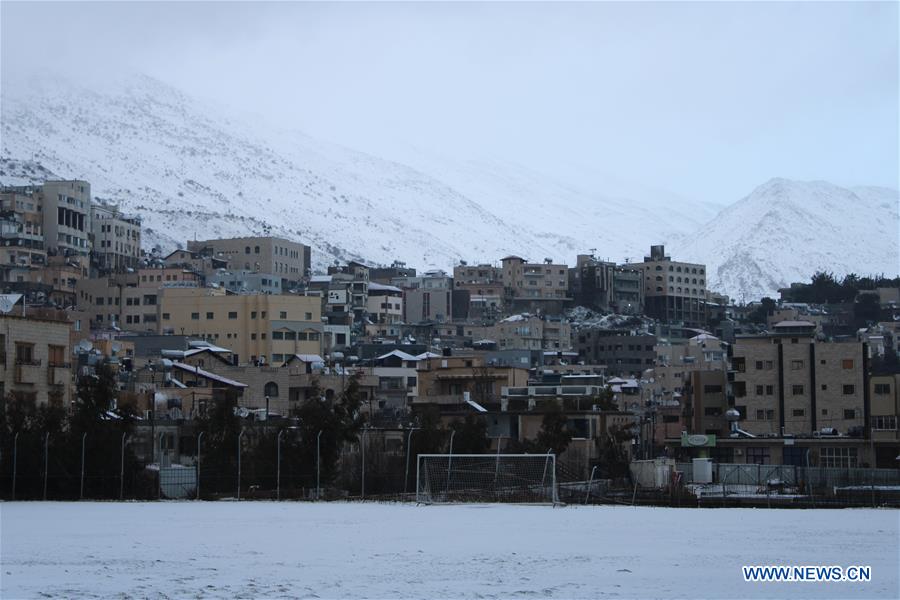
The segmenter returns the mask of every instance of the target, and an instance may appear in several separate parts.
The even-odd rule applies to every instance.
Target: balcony
[[[57,364],[49,364],[47,371],[47,384],[53,386],[64,386],[71,381],[71,365],[68,363],[59,363]]]
[[[15,374],[14,379],[16,384],[26,384],[31,385],[36,384],[39,380],[41,369],[41,363],[39,360],[35,361],[29,361],[17,359],[15,366]]]

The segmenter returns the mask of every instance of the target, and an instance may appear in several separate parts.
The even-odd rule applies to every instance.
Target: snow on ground
[[[722,598],[726,597],[859,598],[899,598],[898,568],[899,512],[887,510],[797,510],[507,506],[493,505],[427,506],[349,503],[195,502],[129,503],[34,503],[0,503],[0,598],[60,597],[71,598],[128,597],[153,598],[219,597],[402,598]],[[873,581],[866,583],[745,583],[740,570],[744,564],[871,565]]]

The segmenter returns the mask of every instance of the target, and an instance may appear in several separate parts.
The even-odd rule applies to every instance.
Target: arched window
[[[247,246],[245,248],[245,254],[248,254],[248,256],[251,252],[250,248],[251,247]]]
[[[267,382],[264,387],[264,395],[270,397],[278,397],[279,393],[278,392],[278,387],[277,383],[273,382]]]
[[[255,246],[254,251],[255,254],[259,254],[260,252],[260,248],[259,246]]]

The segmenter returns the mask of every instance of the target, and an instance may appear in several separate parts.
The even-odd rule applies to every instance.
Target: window
[[[287,340],[296,340],[296,332],[290,331],[285,331],[284,334],[284,339]]]
[[[48,366],[55,367],[59,367],[64,365],[66,361],[65,358],[65,346],[53,345],[48,345]]]
[[[761,409],[757,409],[756,412],[756,419],[759,420],[765,420],[765,410]]]
[[[757,385],[756,388],[756,395],[758,396],[762,396],[764,393],[764,386],[762,385]]]
[[[792,385],[792,395],[796,395],[795,396],[804,394],[804,386],[800,384],[796,384]]]
[[[843,418],[846,420],[852,420],[857,418],[856,411],[855,409],[844,409],[843,412]]]
[[[768,396],[774,395],[774,385],[766,385],[766,395],[770,395]]]
[[[765,369],[768,370],[772,370],[774,367],[774,361],[768,360],[766,361],[765,362]]]
[[[792,412],[792,416],[795,417],[804,417],[805,415],[805,410],[803,409],[793,409]]]
[[[717,407],[704,407],[704,416],[717,416],[721,415],[721,408]]]
[[[284,336],[283,332],[279,331],[274,331],[272,334],[272,339],[275,340],[283,340]]]
[[[896,415],[888,415],[884,416],[871,416],[871,425],[873,430],[886,430],[893,431],[897,429],[897,419]]]
[[[769,420],[774,420],[775,416],[775,412],[774,409],[770,409],[766,410],[766,419]]]
[[[833,468],[853,468],[857,467],[857,448],[835,447],[825,447],[821,449],[820,459],[821,457],[821,466]]]
[[[313,314],[310,312],[306,312],[305,315],[305,320],[308,321],[312,321],[313,317]]]
[[[722,393],[722,386],[715,384],[706,384],[703,389],[704,393]]]
[[[891,392],[891,388],[890,384],[886,383],[875,383],[874,386],[874,393],[877,395],[889,395]]]
[[[803,368],[803,361],[801,360],[792,360],[791,363],[791,370],[802,370]]]
[[[170,320],[170,313],[162,313],[162,316],[163,320]]]
[[[231,320],[237,319],[237,312],[233,311],[232,312],[228,312],[228,319],[233,319]]]
[[[257,334],[255,333],[251,333],[250,335],[250,339],[252,340],[256,340],[257,338]]]
[[[851,384],[843,384],[842,389],[843,395],[853,395],[855,392],[855,386]]]
[[[309,335],[309,341],[318,341],[320,338],[320,334],[317,332],[310,332]]]
[[[214,318],[214,313],[212,312],[206,312],[206,319],[209,320],[213,320]]]
[[[25,365],[29,365],[34,364],[34,344],[29,343],[15,342],[15,356],[16,364]]]
[[[852,359],[843,359],[842,362],[842,369],[847,369],[845,370],[853,369],[854,367],[854,360]]]
[[[251,252],[250,248],[251,247],[247,246],[245,248],[245,254],[250,254]]]
[[[763,361],[756,361],[755,364],[755,368],[758,370],[763,370]]]
[[[770,453],[768,447],[746,447],[746,464],[758,464],[763,465],[770,464]]]
[[[254,253],[256,254],[260,254],[260,248],[259,246],[255,246],[254,249]]]
[[[824,391],[828,390],[827,389],[827,384],[822,384],[821,386],[821,390]]]
[[[279,316],[280,319],[287,319],[287,312],[285,311],[280,311]]]
[[[255,311],[251,311],[250,318],[252,319],[256,319],[257,317],[257,312]]]

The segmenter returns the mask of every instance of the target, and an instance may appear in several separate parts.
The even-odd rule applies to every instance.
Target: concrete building
[[[624,314],[640,314],[643,309],[644,288],[641,270],[628,264],[619,266],[612,262],[602,261],[591,255],[578,255],[575,267],[569,269],[569,288],[576,305]]]
[[[608,375],[640,377],[643,371],[654,366],[656,355],[657,336],[647,333],[636,333],[630,330],[616,329],[583,329],[575,332],[573,345],[581,360],[588,364],[606,365]]]
[[[416,323],[430,321],[439,322],[450,321],[452,313],[452,301],[453,279],[443,271],[436,270],[426,272],[420,276],[395,278],[391,281],[393,285],[403,290],[403,322],[408,323]]]
[[[232,293],[239,294],[258,294],[282,294],[282,278],[271,274],[248,271],[227,271],[223,270],[207,276],[206,283],[221,287]]]
[[[87,181],[73,180],[71,181],[46,181],[37,191],[38,197],[43,213],[43,229],[45,245],[48,253],[66,256],[79,255],[87,257],[91,250],[90,236],[91,230],[91,192],[90,185]]]
[[[808,322],[781,322],[771,334],[738,336],[732,350],[731,365],[734,406],[743,415],[742,428],[756,435],[810,435],[826,428],[835,430],[844,435],[862,435],[870,410],[866,375],[868,359],[865,344],[857,342],[821,342],[814,337],[815,324]]]
[[[323,325],[321,315],[321,303],[318,297],[290,295],[226,295],[224,291],[205,288],[187,288],[165,287],[159,290],[158,305],[158,332],[195,336],[233,350],[237,364],[258,363],[277,365],[284,363],[287,357],[296,354],[322,354]]]
[[[690,327],[703,327],[707,324],[708,313],[707,308],[706,267],[702,264],[673,261],[666,253],[663,245],[651,246],[650,256],[645,256],[643,262],[630,264],[631,268],[641,269],[644,286],[644,310],[647,315],[668,323],[675,322]]]
[[[454,268],[453,274],[454,286],[454,291],[460,293],[460,307],[454,301],[454,308],[463,309],[464,318],[485,321],[494,320],[502,314],[504,293],[504,288],[502,276],[502,269],[489,264],[470,265],[463,263]]]
[[[572,343],[571,325],[563,319],[527,314],[518,314],[506,318],[499,321],[480,335],[489,335],[496,343],[498,350],[537,350],[558,351],[571,349]]]
[[[564,264],[556,264],[549,258],[542,263],[530,263],[518,256],[507,256],[501,260],[504,289],[504,307],[507,312],[530,311],[551,314],[560,314],[564,305],[571,300],[568,294],[568,267]]]
[[[368,319],[374,326],[399,324],[403,317],[403,292],[399,287],[370,282],[368,286],[368,294],[366,308]]]
[[[519,387],[527,385],[528,370],[523,368],[490,366],[486,366],[483,357],[471,355],[472,356],[446,356],[430,358],[418,361],[417,365],[418,387],[418,395],[415,399],[415,406],[430,405],[436,406],[442,411],[455,411],[463,407],[472,411],[472,407],[465,402],[465,393],[468,392],[469,398],[489,410],[499,410],[503,387]]]
[[[106,273],[122,272],[128,269],[136,269],[139,265],[141,257],[141,217],[134,215],[127,215],[121,212],[117,206],[92,203],[90,221],[92,244],[91,256],[93,265],[101,272]]]
[[[34,193],[31,188],[15,188],[0,192],[0,282],[35,283],[40,282],[40,271],[47,263],[47,255],[44,242],[43,225],[43,216],[39,195]]]
[[[49,309],[29,309],[23,317],[21,313],[21,295],[5,296],[9,303],[3,308],[9,308],[9,312],[0,312],[0,400],[4,400],[9,394],[36,406],[52,404],[68,409],[72,398],[72,381],[70,332],[71,324],[65,312]]]
[[[308,276],[310,268],[310,247],[300,243],[276,237],[245,237],[241,238],[217,239],[197,241],[188,241],[187,249],[193,252],[227,261],[227,269],[234,271],[251,271],[263,273],[270,273],[281,278],[286,282],[299,282]]]

